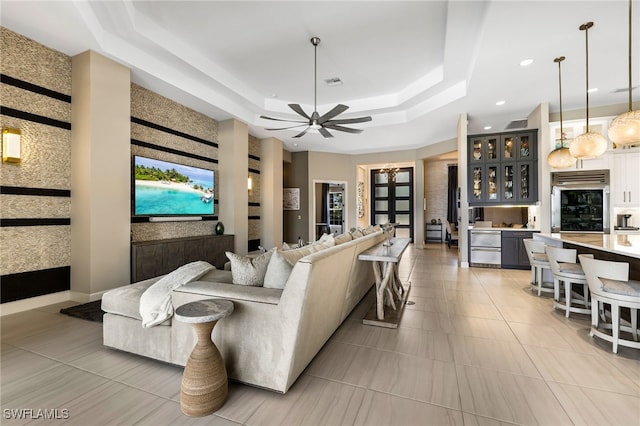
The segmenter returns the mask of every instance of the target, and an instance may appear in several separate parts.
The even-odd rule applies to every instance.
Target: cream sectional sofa
[[[295,263],[283,289],[256,287],[232,284],[231,272],[214,269],[199,279],[173,290],[171,295],[174,308],[193,301],[210,298],[221,298],[233,301],[236,308],[230,316],[219,321],[213,332],[213,339],[224,358],[229,378],[237,381],[285,393],[329,338],[373,285],[375,281],[370,263],[358,260],[359,253],[385,240],[383,232],[376,232],[306,255]],[[139,310],[140,298],[145,289],[161,278],[158,277],[106,292],[102,300],[104,314],[103,333],[104,345],[167,362],[184,366],[195,343],[195,336],[190,325],[170,319],[155,327],[143,328]]]

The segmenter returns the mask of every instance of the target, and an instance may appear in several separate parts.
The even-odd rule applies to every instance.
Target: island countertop
[[[634,234],[589,234],[567,233],[541,233],[536,235],[536,238],[547,239],[554,241],[558,241],[583,247],[590,248],[633,258],[640,259],[640,235]]]

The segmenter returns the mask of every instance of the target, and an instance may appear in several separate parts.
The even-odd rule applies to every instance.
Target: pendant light
[[[594,25],[593,22],[587,22],[579,27],[580,31],[585,31],[586,61],[586,127],[585,132],[574,139],[569,148],[571,155],[579,159],[585,159],[594,158],[602,154],[606,151],[608,143],[606,139],[602,134],[595,132],[591,132],[589,128],[589,82],[588,78],[589,74],[588,69],[588,29]]]
[[[632,111],[632,0],[629,0],[629,21],[628,26],[629,30],[628,41],[628,76],[629,90],[628,95],[629,99],[628,112],[622,114],[615,118],[611,123],[608,132],[609,138],[617,145],[627,145],[640,144],[640,110]]]
[[[557,168],[567,168],[573,166],[577,161],[575,157],[571,155],[569,148],[565,146],[565,135],[563,127],[562,91],[561,68],[561,63],[566,57],[561,56],[554,59],[554,60],[558,65],[559,89],[560,115],[560,142],[553,151],[550,152],[547,158],[547,161],[550,167]]]

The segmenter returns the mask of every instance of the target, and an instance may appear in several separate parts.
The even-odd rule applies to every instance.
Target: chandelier
[[[389,164],[385,164],[385,166],[379,170],[379,173],[384,174],[386,174],[389,181],[395,181],[396,176],[400,169],[396,166],[393,166]]]

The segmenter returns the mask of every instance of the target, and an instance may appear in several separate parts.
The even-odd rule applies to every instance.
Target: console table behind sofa
[[[223,269],[226,260],[225,251],[234,251],[234,235],[207,235],[200,236],[157,240],[137,242],[133,242],[131,246],[131,282],[136,282],[166,274],[188,263],[199,260],[207,261],[219,269]]]

